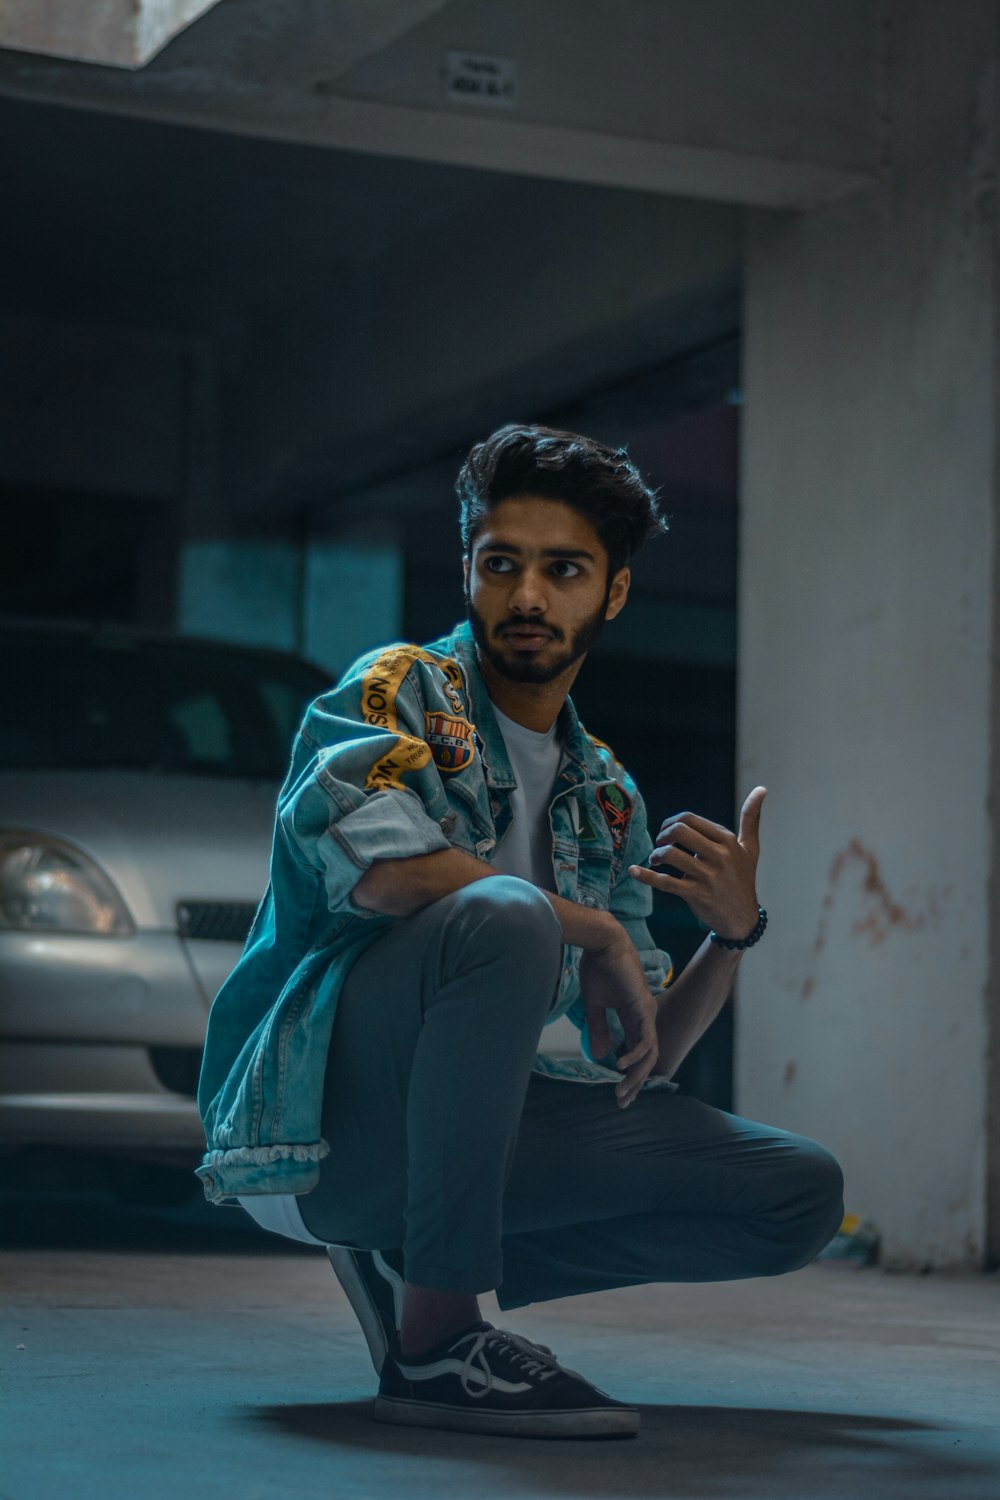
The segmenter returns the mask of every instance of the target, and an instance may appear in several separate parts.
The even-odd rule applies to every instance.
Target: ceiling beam
[[[838,26],[800,10],[800,0],[772,0],[771,30],[757,26],[741,0],[704,0],[704,6],[626,2],[612,16],[598,0],[551,0],[541,10],[521,0],[499,7],[441,0],[241,0],[216,6],[140,74],[0,51],[0,94],[252,137],[512,174],[778,209],[805,209],[874,186],[878,180],[877,104],[871,87],[871,0],[850,0]],[[499,108],[453,98],[443,86],[447,60],[460,45],[519,72],[522,88]],[[98,9],[154,0],[93,0]],[[204,7],[204,0],[158,0],[160,5]],[[783,38],[783,51],[772,46],[775,27]],[[78,6],[78,0],[50,0],[54,6]],[[12,0],[24,12],[34,0]]]

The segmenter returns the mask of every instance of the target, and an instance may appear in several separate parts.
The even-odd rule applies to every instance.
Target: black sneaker
[[[394,1339],[382,1366],[379,1394],[374,1402],[374,1417],[382,1422],[502,1435],[548,1437],[579,1437],[633,1435],[640,1429],[639,1411],[612,1399],[574,1372],[562,1367],[549,1349],[484,1322],[479,1322],[416,1358],[403,1355]]]
[[[387,1349],[396,1338],[402,1314],[403,1278],[403,1256],[401,1250],[369,1251],[346,1246],[328,1245],[327,1252],[336,1275],[347,1296],[364,1332],[376,1374],[381,1374]]]

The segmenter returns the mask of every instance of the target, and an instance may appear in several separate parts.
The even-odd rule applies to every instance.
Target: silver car
[[[203,1150],[203,1134],[194,1098],[209,1005],[242,948],[266,879],[276,796],[305,704],[329,685],[328,675],[290,654],[127,630],[0,623],[0,679],[4,686],[0,733],[0,1147],[61,1146],[192,1165]]]

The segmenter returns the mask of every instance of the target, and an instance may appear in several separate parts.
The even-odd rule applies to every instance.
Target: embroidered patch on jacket
[[[382,653],[363,676],[361,690],[361,709],[367,723],[395,731],[398,727],[396,701],[399,689],[415,661],[422,661],[439,668],[447,680],[443,690],[456,713],[462,711],[463,701],[460,695],[464,685],[461,669],[454,660],[433,654],[415,645],[399,645],[391,648]]]
[[[474,726],[467,720],[438,712],[429,712],[425,714],[426,730],[426,739],[431,755],[438,770],[444,773],[459,772],[469,766],[475,757]]]
[[[614,782],[596,789],[597,801],[608,824],[615,850],[619,851],[624,845],[632,814],[632,803],[627,793]]]
[[[407,772],[413,772],[426,766],[431,758],[431,749],[423,740],[408,736],[398,736],[391,750],[380,758],[371,768],[365,782],[365,791],[380,791],[389,789],[404,790],[402,776]]]
[[[578,843],[591,843],[597,841],[597,834],[591,821],[588,809],[580,796],[575,795],[567,799],[573,824],[575,837]]]

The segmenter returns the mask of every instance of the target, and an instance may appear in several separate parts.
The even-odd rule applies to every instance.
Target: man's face
[[[465,596],[468,615],[480,654],[502,676],[517,683],[549,683],[573,666],[596,641],[605,621],[618,614],[628,593],[629,571],[624,567],[609,581],[607,553],[594,527],[572,507],[560,501],[528,494],[502,500],[490,510],[475,538],[466,565]]]

